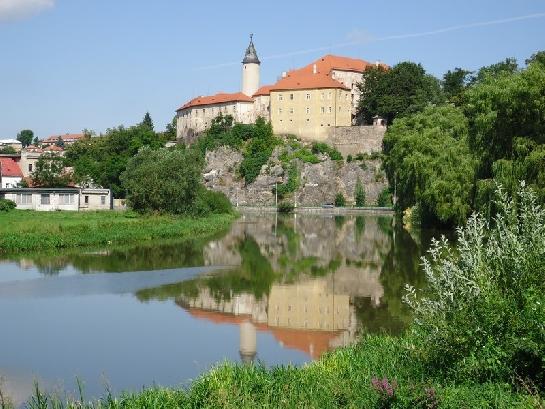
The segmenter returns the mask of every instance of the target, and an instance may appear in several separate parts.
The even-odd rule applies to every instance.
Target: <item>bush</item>
[[[299,186],[299,174],[296,166],[293,162],[288,169],[288,178],[287,182],[277,186],[278,197],[283,198],[287,194],[295,192]]]
[[[346,205],[346,201],[344,196],[342,193],[338,193],[335,198],[335,202],[334,202],[336,207],[343,207]]]
[[[128,203],[131,208],[139,212],[161,212],[177,214],[193,214],[197,212],[202,213],[202,207],[196,208],[196,199],[202,188],[201,179],[202,161],[197,152],[190,150],[175,150],[163,149],[153,150],[148,147],[140,149],[138,154],[129,160],[127,167],[121,178],[124,188],[127,192]]]
[[[339,151],[334,148],[331,147],[325,143],[313,143],[312,148],[312,153],[316,154],[320,153],[322,154],[326,154],[331,158],[329,159],[337,161],[343,159],[342,155]]]
[[[16,208],[16,203],[10,200],[6,199],[0,199],[0,211],[5,212],[7,212]]]
[[[382,207],[389,207],[393,206],[392,195],[389,188],[384,188],[380,193],[377,199],[377,206]]]
[[[278,206],[277,211],[281,213],[289,213],[293,212],[294,208],[294,206],[292,203],[288,202],[282,202],[278,204]]]
[[[413,287],[408,287],[407,302],[413,309],[415,318],[411,334],[414,353],[431,371],[456,380],[470,380],[483,382],[491,380],[509,382],[515,379],[528,380],[545,392],[545,209],[537,204],[535,194],[523,185],[512,200],[498,188],[496,204],[498,212],[493,219],[493,228],[481,215],[473,215],[465,227],[458,229],[458,245],[454,252],[445,238],[434,242],[429,257],[422,263],[429,283],[424,297],[418,297]]]
[[[355,188],[355,204],[357,207],[361,207],[365,206],[366,197],[364,188],[359,177],[358,177]]]
[[[204,216],[210,214],[228,214],[232,212],[232,207],[231,203],[224,193],[211,190],[204,188],[201,188],[196,200],[194,214]]]

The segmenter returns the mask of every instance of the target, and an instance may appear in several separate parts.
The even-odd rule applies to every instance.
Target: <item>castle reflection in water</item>
[[[206,264],[235,266],[232,271],[196,280],[176,298],[176,303],[194,317],[220,324],[236,324],[240,326],[240,355],[244,362],[253,361],[258,351],[256,332],[261,331],[269,332],[285,347],[303,351],[314,359],[330,349],[354,343],[368,315],[372,319],[385,319],[384,328],[401,328],[404,317],[396,317],[388,313],[388,305],[383,305],[385,292],[381,277],[385,265],[390,261],[395,239],[392,217],[333,217],[292,215],[285,217],[245,214],[224,238],[207,243],[204,250]],[[371,327],[380,328],[381,322],[374,322]],[[382,308],[386,313],[373,315]],[[271,284],[264,287],[263,281]]]

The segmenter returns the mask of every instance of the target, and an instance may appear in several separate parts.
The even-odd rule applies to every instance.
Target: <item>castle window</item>
[[[350,94],[348,93],[345,94],[345,98],[348,102]]]
[[[294,98],[294,94],[292,94],[294,93],[290,94],[290,100],[293,100]]]
[[[324,114],[325,112],[325,107],[321,107],[321,113]]]
[[[310,114],[310,107],[306,107],[306,114]]]
[[[321,96],[322,101],[325,97],[325,95],[322,91]]]
[[[281,94],[278,95],[278,100],[281,101],[283,100],[283,95]]]
[[[330,105],[328,108],[328,113],[332,113],[332,108]]]
[[[282,114],[282,108],[278,108],[278,114]]]
[[[338,110],[339,110],[340,113],[341,111],[341,107],[340,105]]]
[[[312,94],[308,93],[306,95],[306,100],[310,100],[311,99],[311,95]]]
[[[292,114],[294,113],[294,109],[292,106],[289,111],[291,115]]]
[[[330,100],[332,97],[332,93],[330,92],[329,91],[327,99]]]

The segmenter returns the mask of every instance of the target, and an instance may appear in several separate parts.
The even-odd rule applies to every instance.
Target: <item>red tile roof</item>
[[[257,91],[253,96],[254,97],[261,96],[265,96],[270,95],[270,91],[272,87],[273,88],[274,85],[267,85],[260,87]]]
[[[240,92],[236,93],[219,93],[215,95],[209,96],[204,96],[196,97],[177,109],[177,111],[197,106],[203,106],[217,104],[237,102],[253,102],[252,98]]]
[[[53,135],[49,137],[42,141],[42,143],[48,144],[55,143],[61,138],[64,142],[74,142],[85,137],[85,135],[83,134],[65,134],[63,135]]]
[[[286,77],[279,80],[276,84],[271,87],[271,91],[307,89],[324,89],[329,88],[348,89],[345,85],[326,74],[318,73],[316,74],[297,71],[290,71]]]
[[[4,157],[0,157],[0,175],[7,177],[23,177],[22,173],[19,166],[13,159]]]

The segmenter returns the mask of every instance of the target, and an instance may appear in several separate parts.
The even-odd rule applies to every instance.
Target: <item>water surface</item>
[[[249,362],[260,361],[268,365],[293,363],[299,365],[317,358],[330,349],[354,343],[360,334],[382,332],[399,334],[411,318],[401,299],[406,282],[420,288],[425,284],[418,265],[429,241],[429,235],[412,236],[396,225],[392,217],[296,215],[282,217],[270,215],[242,215],[229,231],[211,239],[180,243],[152,243],[135,247],[64,251],[57,254],[19,255],[0,260],[0,321],[2,325],[0,351],[0,376],[3,380],[3,389],[17,403],[24,401],[31,392],[34,380],[50,390],[73,391],[76,377],[83,379],[88,397],[102,395],[107,384],[116,392],[157,384],[168,386],[186,385],[204,371],[221,361]]]

